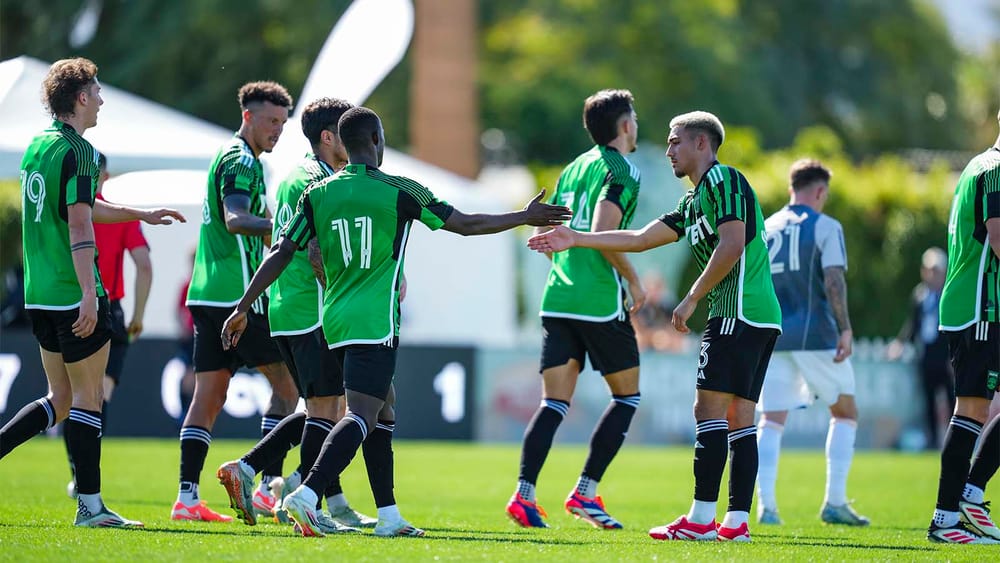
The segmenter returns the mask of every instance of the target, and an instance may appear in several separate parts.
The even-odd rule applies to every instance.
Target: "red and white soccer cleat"
[[[651,538],[659,540],[683,540],[706,541],[714,541],[718,538],[717,524],[715,520],[707,524],[699,524],[688,521],[686,516],[681,516],[669,524],[662,526],[655,527],[649,530],[649,534]]]
[[[230,522],[234,519],[230,516],[221,514],[214,511],[208,507],[204,500],[193,506],[189,506],[177,501],[173,506],[171,513],[171,520],[207,521],[222,522]]]
[[[718,541],[750,542],[751,538],[747,523],[743,522],[739,527],[733,528],[729,528],[719,525],[717,530],[718,536]]]
[[[989,501],[980,504],[962,500],[959,504],[961,520],[979,534],[985,537],[1000,541],[1000,529],[993,521],[990,514]]]

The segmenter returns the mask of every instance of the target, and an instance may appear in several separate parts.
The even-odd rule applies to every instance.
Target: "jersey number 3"
[[[800,270],[799,242],[801,229],[799,225],[788,225],[783,229],[770,233],[767,238],[768,248],[772,274],[785,273],[787,261],[787,270],[792,272]],[[781,251],[785,244],[787,240],[787,248],[784,256],[787,260],[782,259]]]
[[[360,233],[360,261],[359,268],[364,269],[370,269],[371,265],[372,233],[372,217],[363,216],[354,218],[353,223]],[[350,222],[345,218],[339,218],[331,221],[331,229],[339,234],[345,269],[349,266],[354,256],[352,251],[349,228]]]

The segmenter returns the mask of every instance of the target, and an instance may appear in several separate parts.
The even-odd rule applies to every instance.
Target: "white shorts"
[[[855,380],[853,368],[849,358],[839,363],[834,363],[835,350],[807,350],[805,351],[777,351],[773,353],[766,373],[758,408],[763,411],[784,411],[807,407],[817,399],[828,406],[835,403],[840,395],[855,395]]]

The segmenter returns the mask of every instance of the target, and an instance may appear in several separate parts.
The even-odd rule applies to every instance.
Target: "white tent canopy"
[[[216,150],[233,133],[226,129],[106,84],[102,84],[102,96],[105,102],[98,115],[98,125],[86,131],[85,137],[109,158],[113,169],[120,172],[136,170],[184,168],[207,169]],[[18,178],[21,157],[34,136],[53,121],[41,104],[41,85],[50,65],[26,55],[0,62],[0,120],[3,130],[0,140],[0,178]]]

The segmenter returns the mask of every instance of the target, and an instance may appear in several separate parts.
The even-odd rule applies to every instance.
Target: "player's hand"
[[[646,293],[644,288],[641,283],[637,281],[636,283],[628,283],[628,291],[630,298],[631,305],[628,312],[633,315],[637,313],[643,306],[646,300]]]
[[[562,225],[559,225],[546,232],[532,236],[527,243],[529,249],[542,253],[548,253],[559,252],[575,246],[575,231]]]
[[[534,226],[543,226],[558,225],[568,220],[572,217],[572,211],[566,206],[545,204],[541,200],[545,197],[546,190],[542,189],[525,207],[523,211],[526,213],[525,223]]]
[[[143,323],[142,319],[133,318],[129,324],[127,328],[127,332],[129,341],[133,341],[142,333],[143,329]]]
[[[407,279],[404,273],[400,284],[399,297],[399,302],[401,303],[405,300],[407,292]]]
[[[899,339],[893,339],[888,345],[885,354],[887,360],[892,361],[897,361],[902,357],[904,349],[904,345]]]
[[[228,350],[234,348],[247,327],[248,322],[247,313],[236,310],[227,318],[224,324],[221,336],[224,350]]]
[[[89,299],[85,294],[81,301],[78,318],[72,326],[72,331],[74,335],[81,339],[89,337],[93,333],[97,323],[97,314],[98,306],[96,297],[92,295]]]
[[[673,311],[671,322],[673,327],[679,332],[685,334],[690,333],[690,329],[686,323],[696,309],[699,302],[688,295],[686,295]]]
[[[142,218],[142,221],[154,225],[168,225],[173,223],[172,219],[175,219],[183,223],[186,223],[186,219],[183,214],[176,210],[168,208],[159,208],[155,209],[147,210]]]
[[[838,363],[842,362],[852,355],[853,343],[853,331],[849,329],[841,332],[838,340],[834,362]]]

